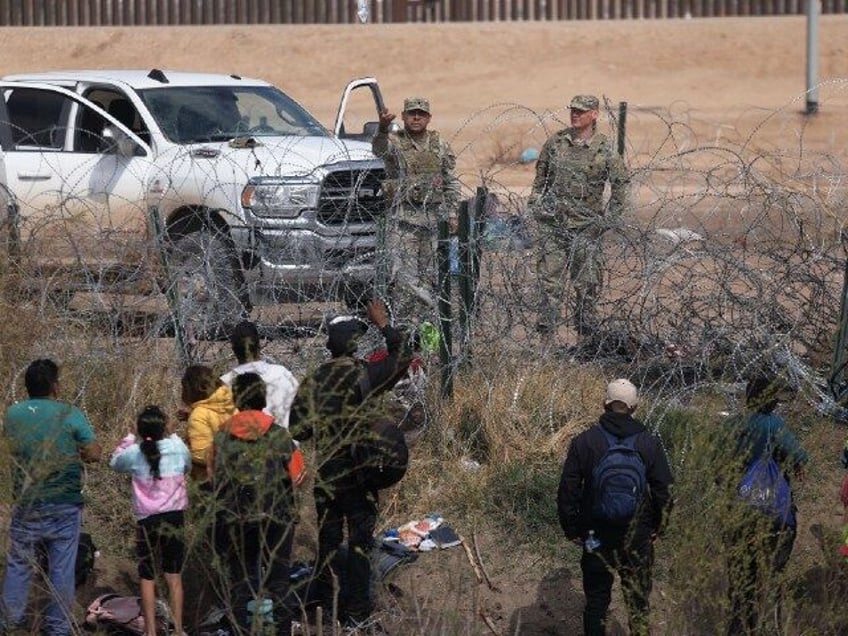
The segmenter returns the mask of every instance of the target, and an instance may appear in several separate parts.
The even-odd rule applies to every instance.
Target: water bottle
[[[460,274],[459,246],[459,240],[457,236],[451,236],[449,242],[449,256],[450,274]]]
[[[593,553],[599,549],[601,545],[601,541],[594,535],[594,530],[590,530],[587,537],[584,542],[584,546],[587,553]]]

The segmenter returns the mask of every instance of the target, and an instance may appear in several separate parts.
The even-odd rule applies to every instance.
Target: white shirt
[[[272,364],[261,360],[241,364],[231,371],[221,376],[221,381],[228,386],[232,386],[232,383],[236,376],[246,373],[256,373],[262,378],[266,385],[266,407],[264,411],[275,418],[275,423],[285,428],[289,427],[289,413],[297,391],[299,383],[292,373],[284,365]]]

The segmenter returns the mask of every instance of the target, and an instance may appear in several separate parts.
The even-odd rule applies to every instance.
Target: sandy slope
[[[395,104],[409,93],[424,93],[432,97],[444,127],[454,129],[466,114],[498,102],[517,102],[538,110],[558,108],[574,92],[595,92],[641,105],[664,105],[680,100],[709,110],[754,106],[767,108],[780,107],[805,89],[805,19],[801,17],[613,22],[420,25],[388,25],[136,28],[3,29],[0,33],[3,51],[0,73],[57,68],[159,67],[232,72],[263,77],[283,86],[319,115],[329,116],[342,84],[355,75],[376,75]],[[848,16],[828,16],[820,21],[820,79],[848,77]]]
[[[550,116],[564,116],[563,106],[574,92],[591,92],[606,96],[614,113],[620,100],[629,102],[628,137],[632,165],[654,155],[658,141],[668,135],[668,119],[695,126],[701,140],[756,133],[755,144],[767,148],[796,144],[800,126],[807,124],[806,144],[824,144],[829,151],[844,154],[846,145],[846,83],[848,76],[848,15],[821,18],[819,68],[821,115],[809,122],[797,115],[804,108],[806,19],[802,17],[609,22],[309,26],[89,28],[8,28],[0,30],[0,74],[61,68],[158,68],[236,73],[270,80],[285,89],[327,124],[332,124],[342,87],[353,76],[377,76],[390,107],[399,110],[403,97],[418,93],[430,97],[434,108],[434,126],[449,136],[458,154],[462,180],[472,189],[482,175],[513,190],[525,190],[532,179],[532,166],[493,166],[498,158],[514,159],[524,147],[537,146],[560,124]]]
[[[709,112],[752,107],[771,109],[783,106],[805,90],[805,18],[801,17],[610,22],[312,26],[129,28],[8,28],[0,30],[0,73],[66,68],[153,67],[236,73],[268,79],[284,88],[326,121],[332,116],[341,87],[351,76],[376,75],[392,105],[398,106],[405,95],[416,93],[429,95],[437,112],[435,123],[454,133],[469,114],[502,102],[514,102],[538,110],[557,110],[574,92],[594,92],[638,106],[665,106],[678,101]],[[820,80],[848,77],[848,16],[827,16],[820,21]]]

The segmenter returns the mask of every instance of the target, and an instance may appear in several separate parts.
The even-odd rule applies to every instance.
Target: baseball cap
[[[368,324],[357,316],[344,315],[333,318],[327,326],[328,338],[326,346],[329,351],[335,356],[344,355],[351,355],[356,352],[358,345],[359,338],[367,332],[368,328]]]
[[[592,95],[575,95],[572,99],[569,105],[570,109],[585,111],[599,110],[599,102],[598,98]]]
[[[604,403],[606,405],[616,401],[622,402],[629,408],[635,408],[638,404],[638,392],[635,386],[629,380],[621,378],[613,381],[607,385]]]
[[[430,115],[430,104],[428,99],[421,97],[411,97],[404,100],[404,112],[415,110],[420,110]]]

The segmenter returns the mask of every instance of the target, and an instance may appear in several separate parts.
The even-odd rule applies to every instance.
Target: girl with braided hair
[[[156,636],[154,557],[157,557],[169,589],[170,605],[176,635],[182,634],[183,589],[181,575],[185,552],[184,535],[184,512],[188,504],[185,475],[191,469],[191,455],[184,442],[172,431],[165,413],[159,406],[148,406],[142,410],[137,419],[136,428],[138,437],[131,433],[124,438],[112,454],[110,465],[115,471],[132,474],[133,512],[137,520],[136,540],[142,607],[147,636]]]

